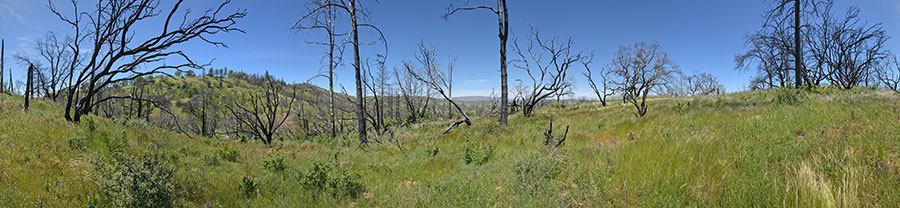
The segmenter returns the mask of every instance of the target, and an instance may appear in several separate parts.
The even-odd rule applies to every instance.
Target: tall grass
[[[4,95],[0,106],[0,206],[31,206],[76,207],[105,202],[104,187],[96,185],[101,174],[90,159],[95,157],[113,158],[117,153],[138,159],[143,152],[158,151],[167,155],[173,174],[170,182],[179,187],[174,199],[177,206],[274,207],[321,206],[400,207],[583,207],[616,206],[681,207],[840,207],[893,206],[900,203],[900,100],[897,96],[872,90],[844,91],[818,89],[813,92],[789,92],[776,90],[744,92],[714,97],[673,98],[653,98],[650,102],[650,114],[640,119],[631,114],[633,107],[625,105],[578,104],[538,109],[534,117],[510,116],[510,127],[500,128],[492,117],[476,118],[474,127],[461,126],[448,134],[432,139],[450,121],[437,121],[397,130],[397,141],[361,147],[354,144],[352,136],[342,136],[333,141],[315,140],[278,142],[276,148],[264,148],[260,143],[201,138],[190,138],[136,125],[125,125],[95,116],[79,125],[65,122],[58,107],[50,105],[26,112],[20,109],[21,99]],[[552,119],[556,126],[571,126],[566,144],[557,149],[543,145],[543,133]]]

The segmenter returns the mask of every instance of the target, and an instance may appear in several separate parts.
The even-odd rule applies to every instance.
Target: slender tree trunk
[[[498,14],[500,30],[499,38],[500,40],[500,60],[501,82],[501,97],[500,126],[503,127],[507,126],[508,110],[507,64],[506,55],[506,47],[509,27],[508,26],[508,12],[506,4],[506,0],[498,0],[499,11],[503,14]]]
[[[329,32],[329,75],[328,80],[329,78],[330,103],[331,133],[331,138],[336,138],[336,123],[337,123],[335,115],[334,91],[333,78],[333,72],[335,68],[334,58],[335,42],[334,28],[335,28],[335,15],[333,7],[329,7],[329,15],[330,21],[328,27],[330,27]]]
[[[361,66],[359,52],[358,31],[358,27],[356,5],[356,0],[349,0],[349,10],[352,26],[352,37],[354,53],[354,61],[356,85],[357,107],[357,114],[359,138],[361,143],[367,143],[366,130],[365,107],[363,101],[363,91],[361,71]]]
[[[4,76],[5,64],[5,39],[1,40],[0,41],[0,92],[3,92],[5,87],[3,80]]]
[[[805,80],[805,76],[803,74],[802,61],[802,57],[800,28],[801,24],[800,23],[800,11],[801,9],[800,0],[794,0],[795,5],[794,14],[795,21],[794,24],[795,48],[795,79],[796,87],[799,88],[803,85],[803,81]]]
[[[26,83],[25,96],[24,109],[27,111],[29,107],[29,102],[33,92],[32,85],[32,75],[34,70],[34,66],[30,65],[28,69],[27,75],[26,78],[27,78]]]

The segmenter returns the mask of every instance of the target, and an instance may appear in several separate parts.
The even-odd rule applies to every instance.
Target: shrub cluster
[[[314,197],[321,193],[322,194],[327,193],[334,197],[339,198],[347,197],[356,198],[365,191],[365,185],[359,181],[361,176],[338,165],[331,166],[317,161],[313,166],[299,174],[299,178],[301,186],[304,190],[311,192]]]
[[[226,143],[218,152],[218,154],[221,158],[231,162],[236,162],[240,154],[237,150],[233,149],[228,145]]]
[[[263,164],[264,168],[275,172],[282,172],[286,169],[286,165],[284,163],[284,159],[285,158],[276,156],[265,160],[264,159]]]
[[[464,149],[464,162],[467,164],[471,164],[482,165],[486,163],[493,157],[495,148],[493,146],[486,144],[469,140],[467,140],[466,145]]]
[[[173,181],[173,177],[175,170],[165,162],[166,155],[158,152],[149,152],[140,157],[133,157],[122,154],[118,154],[111,160],[96,164],[99,175],[98,182],[98,189],[105,198],[107,202],[117,207],[172,207],[178,195],[179,186]]]

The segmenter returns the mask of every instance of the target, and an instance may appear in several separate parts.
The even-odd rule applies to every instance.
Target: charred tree
[[[131,98],[131,96],[113,96],[102,99],[97,98],[98,93],[117,83],[132,81],[141,77],[158,74],[167,74],[166,70],[180,70],[188,68],[203,68],[183,52],[172,48],[193,40],[201,40],[212,45],[226,47],[225,43],[211,40],[209,36],[225,32],[244,32],[234,26],[237,20],[246,16],[246,11],[224,12],[225,8],[231,1],[226,1],[192,18],[189,11],[183,13],[183,19],[175,16],[182,14],[178,9],[184,1],[180,0],[175,2],[171,9],[160,8],[163,2],[159,0],[117,0],[101,2],[91,11],[80,11],[78,0],[72,0],[73,10],[72,16],[63,15],[62,11],[58,10],[53,1],[48,1],[50,9],[59,19],[73,28],[75,32],[72,42],[67,46],[72,55],[70,63],[75,63],[82,59],[81,55],[86,55],[82,64],[68,66],[70,80],[66,103],[65,116],[68,121],[78,122],[82,116],[91,112],[93,108],[110,99]],[[135,36],[137,30],[135,26],[148,20],[165,17],[164,24],[158,25],[159,33],[145,38],[139,38]],[[173,65],[169,64],[177,61],[182,58],[183,64]]]
[[[237,131],[252,135],[264,143],[267,147],[271,145],[275,134],[288,118],[296,97],[296,89],[292,89],[289,97],[285,98],[281,94],[284,90],[283,83],[275,80],[267,72],[263,81],[260,83],[263,88],[263,92],[257,93],[250,93],[242,99],[237,99],[233,101],[233,105],[228,107],[233,117],[240,125],[249,129],[238,128]]]
[[[501,127],[507,126],[507,120],[509,112],[508,103],[509,99],[508,95],[507,72],[507,58],[506,54],[507,50],[507,42],[509,35],[509,20],[508,9],[506,0],[497,0],[496,6],[481,5],[475,6],[466,5],[462,7],[457,7],[452,4],[447,8],[447,12],[442,17],[445,19],[459,11],[464,11],[481,9],[485,9],[490,11],[496,15],[498,20],[499,30],[498,36],[500,44],[500,63],[501,83],[500,118],[499,122]]]
[[[562,93],[568,84],[567,75],[569,68],[583,58],[582,52],[573,50],[574,41],[570,38],[564,40],[557,37],[547,40],[542,39],[538,31],[532,26],[531,35],[528,41],[525,45],[519,45],[518,40],[514,40],[514,51],[519,57],[511,62],[513,66],[522,70],[526,73],[531,80],[531,86],[522,94],[523,98],[521,103],[524,116],[528,117],[532,116],[534,110],[541,102],[549,97]]]

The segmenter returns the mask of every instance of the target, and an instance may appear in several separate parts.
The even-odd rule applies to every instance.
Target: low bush
[[[237,150],[233,149],[228,145],[226,143],[218,152],[218,154],[221,158],[231,162],[236,162],[240,154]]]
[[[316,162],[307,170],[300,173],[299,178],[301,186],[305,191],[310,191],[313,197],[315,197],[321,194],[327,193],[336,198],[342,198],[346,197],[355,198],[359,197],[365,190],[365,185],[359,181],[360,175],[336,164],[330,166],[320,162]]]
[[[282,172],[286,169],[286,165],[284,163],[284,159],[285,158],[276,156],[265,160],[264,159],[263,164],[264,168],[270,170],[274,172]]]
[[[465,164],[471,164],[482,165],[488,162],[493,156],[495,148],[493,146],[486,144],[469,140],[467,140],[464,150],[465,155],[464,156],[464,160]]]
[[[800,104],[807,97],[804,91],[800,89],[784,88],[775,90],[775,96],[774,101],[776,104],[787,105],[793,105]]]
[[[175,169],[166,162],[166,155],[158,152],[149,152],[140,157],[134,157],[121,154],[118,154],[111,160],[103,162],[97,164],[97,172],[101,175],[98,179],[98,190],[105,198],[107,203],[114,205],[114,207],[173,207],[175,201],[178,197],[179,187],[173,180]]]

